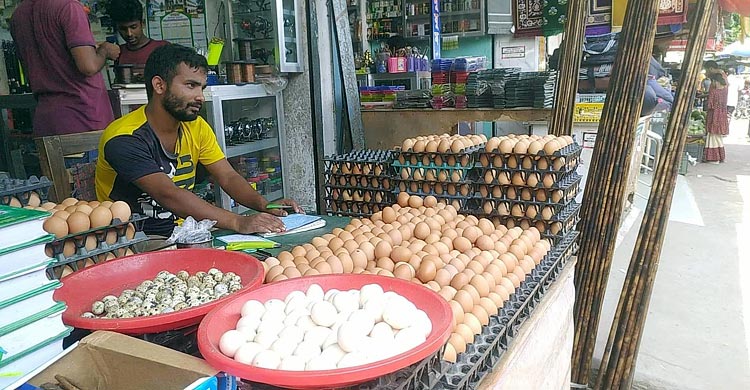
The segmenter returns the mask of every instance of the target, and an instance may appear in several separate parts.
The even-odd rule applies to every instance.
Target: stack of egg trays
[[[580,145],[573,143],[548,155],[542,150],[537,155],[510,153],[501,153],[497,150],[491,151],[482,150],[478,151],[475,159],[478,167],[484,168],[507,169],[516,169],[520,167],[524,158],[530,158],[532,164],[527,168],[539,172],[550,172],[567,173],[575,170],[580,162],[580,156],[583,148]],[[564,158],[564,164],[558,169],[554,168],[555,161],[560,158]],[[546,166],[539,167],[539,161],[546,161]],[[507,164],[511,160],[515,160],[516,164]]]
[[[550,188],[537,188],[509,185],[498,185],[474,184],[477,191],[469,207],[472,210],[490,217],[497,216],[514,216],[511,212],[513,206],[519,205],[524,214],[516,217],[529,216],[525,213],[529,207],[537,207],[537,215],[529,220],[547,220],[542,217],[542,210],[550,207],[553,211],[552,216],[557,215],[574,200],[580,189],[581,175],[574,173]],[[529,190],[532,199],[527,200],[522,198],[523,190]],[[504,204],[509,214],[503,214],[498,207]],[[499,187],[500,196],[495,196]],[[555,201],[554,196],[560,197]],[[515,196],[510,195],[515,191]],[[490,211],[486,211],[489,206]]]
[[[432,387],[433,390],[464,390],[473,389],[494,366],[509,347],[523,324],[531,315],[535,307],[539,304],[551,285],[557,278],[567,262],[576,250],[578,233],[572,232],[553,248],[526,278],[505,303],[498,314],[490,317],[490,323],[482,328],[482,332],[474,338],[474,342],[469,344],[465,352],[458,354],[456,363],[448,363],[448,367],[437,385]]]
[[[391,175],[391,165],[394,155],[393,151],[385,150],[358,150],[342,155],[329,156],[324,158],[325,174],[325,190],[326,210],[328,214],[355,217],[368,217],[388,205],[392,205],[394,201],[392,190],[393,182]]]
[[[469,208],[472,197],[471,195],[466,196],[458,195],[451,195],[443,194],[439,195],[434,193],[426,193],[420,190],[415,192],[410,191],[402,191],[409,194],[417,196],[424,197],[432,195],[440,202],[444,203],[448,205],[453,205],[459,213],[467,214],[471,211]],[[401,191],[397,189],[394,192],[396,199]]]
[[[579,213],[581,205],[575,201],[571,201],[558,213],[553,216],[551,220],[533,219],[526,217],[518,217],[511,215],[495,215],[487,214],[482,210],[470,210],[466,213],[476,216],[478,218],[486,218],[491,219],[493,223],[508,226],[508,223],[512,221],[514,227],[525,223],[529,226],[536,226],[543,236],[556,237],[564,236],[573,231],[579,219]]]
[[[146,217],[139,214],[133,214],[128,221],[123,222],[115,218],[110,225],[96,228],[59,238],[50,243],[48,247],[51,251],[54,262],[48,267],[47,272],[50,278],[59,279],[64,266],[70,266],[75,272],[81,268],[80,261],[90,259],[95,263],[99,263],[100,255],[110,253],[118,256],[117,250],[132,249],[135,244],[148,240],[147,236],[142,230]],[[76,250],[74,255],[66,257],[63,253],[64,245],[69,239],[75,244]],[[97,244],[96,248],[88,251],[85,246],[87,238],[91,235],[95,235]],[[128,240],[126,236],[127,226],[132,223],[136,231],[133,239]],[[113,231],[117,234],[116,241],[112,244],[106,243],[107,234]]]
[[[13,179],[4,174],[0,174],[0,204],[4,205],[8,205],[13,197],[19,200],[24,207],[28,205],[29,196],[32,191],[37,193],[40,197],[41,203],[45,203],[48,199],[49,189],[53,183],[47,178],[43,176],[39,178],[32,176],[27,179]]]
[[[462,149],[458,152],[424,152],[404,151],[399,148],[395,149],[396,156],[394,163],[403,166],[409,164],[416,167],[427,168],[431,166],[440,167],[464,168],[474,167],[478,151],[484,150],[484,144]]]
[[[466,180],[455,182],[447,182],[424,180],[396,180],[396,187],[394,191],[401,192],[407,192],[411,194],[423,196],[433,195],[434,196],[452,196],[469,197],[473,195],[475,191],[474,186],[474,181]]]

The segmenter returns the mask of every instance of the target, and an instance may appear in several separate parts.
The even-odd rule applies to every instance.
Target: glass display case
[[[255,61],[260,65],[271,65],[277,67],[281,73],[298,73],[303,71],[301,40],[299,7],[298,0],[232,0],[228,2],[227,23],[232,45],[233,59],[243,61],[251,60]],[[243,45],[248,49],[239,49]],[[249,54],[241,56],[240,52]]]

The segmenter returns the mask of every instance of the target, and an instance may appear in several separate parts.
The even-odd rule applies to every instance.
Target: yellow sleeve
[[[204,120],[201,119],[200,130],[200,152],[198,160],[202,165],[207,166],[225,158],[225,156],[219,146],[215,135],[209,124]]]

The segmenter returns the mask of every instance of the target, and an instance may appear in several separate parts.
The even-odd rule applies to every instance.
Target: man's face
[[[128,45],[136,45],[144,40],[145,37],[143,31],[143,21],[130,21],[128,22],[121,22],[117,23],[118,32]]]
[[[202,107],[204,100],[203,90],[207,84],[207,72],[198,68],[192,68],[181,62],[177,70],[177,73],[167,87],[162,103],[165,110],[178,120],[186,122],[196,120]]]

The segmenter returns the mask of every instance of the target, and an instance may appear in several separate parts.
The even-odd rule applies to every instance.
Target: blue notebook
[[[285,217],[280,217],[286,228],[286,231],[279,233],[270,233],[262,234],[263,237],[270,237],[282,235],[298,233],[320,228],[325,226],[326,222],[322,217],[314,215],[298,214],[291,214]]]

